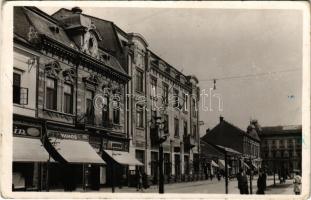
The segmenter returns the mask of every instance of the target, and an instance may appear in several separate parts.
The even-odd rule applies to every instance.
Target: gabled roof
[[[249,137],[258,141],[260,141],[259,136],[258,138],[254,137],[251,135],[246,133],[246,132],[230,123],[225,120],[222,120],[221,122],[206,134],[202,137],[202,139],[207,140],[207,138],[211,135],[216,134],[229,132],[238,136],[239,135],[243,135]]]
[[[224,154],[215,147],[207,142],[203,140],[200,140],[200,145],[201,153],[202,157],[210,158],[211,159],[213,157],[224,157]]]

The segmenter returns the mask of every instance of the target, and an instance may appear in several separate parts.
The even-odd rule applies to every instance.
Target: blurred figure
[[[300,176],[298,171],[296,171],[295,173],[294,182],[293,180],[294,186],[294,191],[296,195],[300,195],[301,191],[301,176]]]
[[[240,191],[240,194],[249,194],[248,187],[248,182],[246,174],[243,168],[240,168],[238,175],[237,173],[238,187]]]
[[[266,194],[264,193],[265,187],[265,179],[264,174],[262,170],[261,171],[260,169],[259,174],[257,181],[257,186],[258,190],[257,188],[257,193],[255,194]]]
[[[142,180],[142,174],[139,168],[136,173],[137,187],[137,191],[141,190],[142,191],[143,191]]]

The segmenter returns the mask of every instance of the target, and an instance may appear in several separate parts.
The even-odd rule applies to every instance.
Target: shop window
[[[136,119],[137,121],[136,126],[142,128],[144,127],[144,123],[143,120],[144,119],[143,114],[144,114],[143,107],[142,105],[137,105],[136,108]]]
[[[136,91],[141,92],[143,92],[143,72],[139,70],[137,70],[136,73]]]
[[[50,78],[46,78],[46,108],[49,109],[53,110],[57,110],[57,80],[55,79]]]
[[[68,84],[64,84],[64,111],[65,113],[69,113],[72,114],[73,112],[73,90],[72,86]]]

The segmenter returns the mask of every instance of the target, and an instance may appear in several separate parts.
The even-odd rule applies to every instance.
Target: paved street
[[[192,182],[181,183],[167,184],[165,186],[165,193],[197,193],[220,194],[225,194],[225,182],[223,178],[221,181],[214,179],[212,181],[208,180]],[[287,180],[285,184],[279,184],[278,180],[276,180],[276,186],[273,186],[273,177],[268,177],[266,194],[293,194],[293,187],[292,180]],[[238,185],[236,180],[230,180],[228,188],[229,194],[239,194],[239,189],[238,191],[237,185]],[[135,188],[122,187],[122,189],[116,188],[115,193],[128,193],[137,192]],[[158,186],[152,186],[142,192],[147,193],[158,193]],[[254,177],[253,182],[253,193],[256,193],[257,187],[256,183],[257,181],[257,177]],[[111,188],[105,188],[100,190],[102,192],[111,192]]]

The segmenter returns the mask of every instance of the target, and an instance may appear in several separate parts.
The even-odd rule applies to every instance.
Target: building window
[[[139,70],[137,70],[136,73],[136,90],[139,92],[143,92],[143,72]]]
[[[184,136],[187,136],[188,134],[188,124],[186,120],[184,120]]]
[[[91,91],[87,90],[86,93],[86,119],[87,123],[88,123],[92,124],[94,121],[94,115],[93,102],[93,98],[94,96],[93,91]]]
[[[183,96],[183,111],[188,111],[188,95],[184,93],[182,94]]]
[[[169,96],[168,92],[169,88],[168,90],[168,85],[164,83],[163,84],[163,94],[162,99],[163,97],[163,102],[164,104],[168,104],[168,94]]]
[[[102,120],[103,126],[107,127],[109,123],[109,97],[106,95],[104,95],[103,97],[103,101],[102,116]]]
[[[136,117],[137,121],[136,126],[142,128],[144,127],[144,123],[143,120],[144,119],[143,114],[144,114],[143,107],[142,105],[137,105],[136,108]]]
[[[72,89],[73,90],[72,86],[68,84],[64,84],[64,111],[65,113],[69,113],[72,114],[73,112],[73,93]]]
[[[13,73],[13,103],[20,104],[20,93],[21,79],[21,75],[16,73]]]
[[[50,78],[46,78],[46,108],[49,109],[53,110],[57,110],[57,80],[55,79]]]
[[[174,135],[175,137],[179,137],[179,120],[180,119],[176,118],[174,120]]]
[[[196,117],[197,116],[197,112],[196,101],[195,99],[192,99],[192,105],[193,117]]]
[[[193,135],[192,135],[195,139],[195,137],[197,133],[197,127],[194,123],[193,128]]]
[[[137,160],[144,164],[145,164],[145,151],[141,150],[136,150],[135,152],[135,156]]]
[[[157,80],[155,78],[151,78],[151,97],[155,98],[157,95]]]
[[[118,100],[114,100],[113,103],[113,123],[115,124],[119,124],[120,122],[120,102]]]
[[[173,107],[175,108],[179,108],[179,98],[178,94],[179,96],[179,91],[176,89],[173,90],[174,96],[174,103]]]
[[[169,134],[169,119],[167,114],[165,114],[163,115],[164,127],[164,132],[165,134]]]

